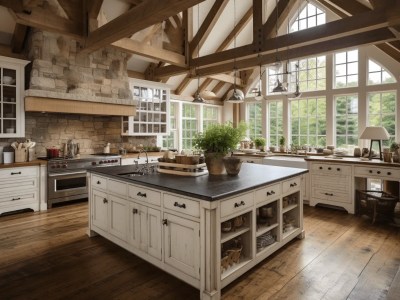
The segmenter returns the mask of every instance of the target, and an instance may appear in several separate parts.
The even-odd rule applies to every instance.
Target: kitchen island
[[[221,175],[217,176],[207,175],[191,177],[154,173],[141,176],[135,172],[134,166],[122,166],[91,169],[88,173],[89,199],[89,236],[99,234],[129,251],[199,289],[201,299],[220,299],[221,289],[296,237],[303,238],[303,214],[301,190],[301,182],[308,171],[303,169],[247,164],[243,164],[242,169],[238,176]]]

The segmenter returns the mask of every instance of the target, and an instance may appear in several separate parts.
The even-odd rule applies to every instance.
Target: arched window
[[[391,83],[395,83],[396,79],[385,69],[379,64],[371,60],[368,60],[368,85],[374,85]]]

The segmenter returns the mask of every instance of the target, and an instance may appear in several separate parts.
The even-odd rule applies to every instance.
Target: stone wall
[[[81,54],[78,50],[78,43],[74,40],[64,36],[38,30],[34,30],[29,39],[29,50],[28,57],[32,62],[32,66],[29,83],[29,90],[38,90],[68,95],[68,97],[61,96],[60,98],[73,98],[75,95],[80,97],[105,99],[112,103],[118,103],[118,99],[127,99],[132,101],[132,96],[129,86],[129,81],[127,73],[127,61],[130,55],[111,47],[104,48],[89,54]]]
[[[37,156],[46,156],[46,148],[54,146],[62,150],[64,145],[69,139],[73,139],[80,144],[80,152],[83,154],[89,154],[102,152],[104,146],[107,142],[111,143],[111,152],[117,153],[119,148],[123,147],[128,150],[137,147],[141,144],[145,146],[156,146],[156,137],[121,137],[121,121],[120,117],[99,116],[84,115],[66,114],[33,113],[26,113],[26,138],[36,142],[36,152]],[[26,140],[21,137],[16,139],[0,139],[0,146],[5,146],[9,145],[16,140],[20,142]]]

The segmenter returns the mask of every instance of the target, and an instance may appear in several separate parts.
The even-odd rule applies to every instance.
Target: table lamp
[[[381,141],[382,140],[387,140],[391,137],[387,131],[384,127],[378,126],[369,126],[364,129],[360,136],[360,139],[370,139],[371,143],[369,153],[369,159],[371,159],[372,155],[372,146],[374,141],[378,142],[379,148],[380,160],[382,160]]]

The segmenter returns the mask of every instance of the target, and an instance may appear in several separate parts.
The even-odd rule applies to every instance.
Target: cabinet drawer
[[[107,179],[103,177],[95,175],[92,175],[92,185],[93,187],[98,189],[107,190]]]
[[[39,173],[39,168],[35,166],[31,167],[22,167],[10,168],[0,169],[0,178],[3,179],[12,179],[14,180],[20,177],[37,177]]]
[[[38,196],[37,197],[38,193],[37,191],[27,191],[23,192],[19,191],[15,193],[11,193],[3,194],[0,197],[0,207],[7,206],[18,206],[26,204],[35,203],[39,203]]]
[[[359,166],[354,168],[354,176],[357,177],[371,177],[386,179],[396,181],[398,181],[400,177],[400,169],[391,168],[377,167],[359,167]]]
[[[297,177],[292,179],[284,181],[282,184],[282,194],[293,193],[291,192],[299,191],[301,188],[301,178],[299,177]]]
[[[148,189],[138,186],[128,185],[128,196],[131,198],[145,202],[151,204],[159,206],[161,205],[161,193],[159,192]]]
[[[337,190],[345,192],[350,192],[351,186],[351,177],[349,176],[337,176],[317,175],[312,175],[312,188],[315,189],[321,188],[322,189]]]
[[[314,163],[312,165],[312,172],[316,174],[323,174],[342,175],[351,175],[351,166],[347,165],[337,164]]]
[[[200,217],[200,203],[197,201],[192,200],[174,195],[168,194],[164,194],[164,199],[163,204],[165,208],[192,216],[197,218]]]
[[[269,200],[274,200],[280,196],[281,192],[281,187],[280,183],[273,185],[260,189],[255,192],[255,202],[258,203],[263,202]]]
[[[108,192],[123,196],[126,196],[127,194],[127,184],[125,183],[109,179],[107,181],[107,190]]]
[[[332,190],[330,190],[314,189],[312,193],[313,198],[319,199],[327,201],[337,202],[346,203],[350,203],[352,202],[351,195],[348,193],[340,192]]]
[[[31,178],[27,177],[29,178],[20,178],[17,180],[11,180],[13,179],[7,180],[1,180],[0,183],[0,188],[1,194],[3,193],[12,192],[20,190],[37,190],[38,186],[38,179],[36,178]]]
[[[254,202],[253,197],[253,193],[247,193],[221,202],[221,218],[234,214],[238,212],[246,210],[253,206]]]

